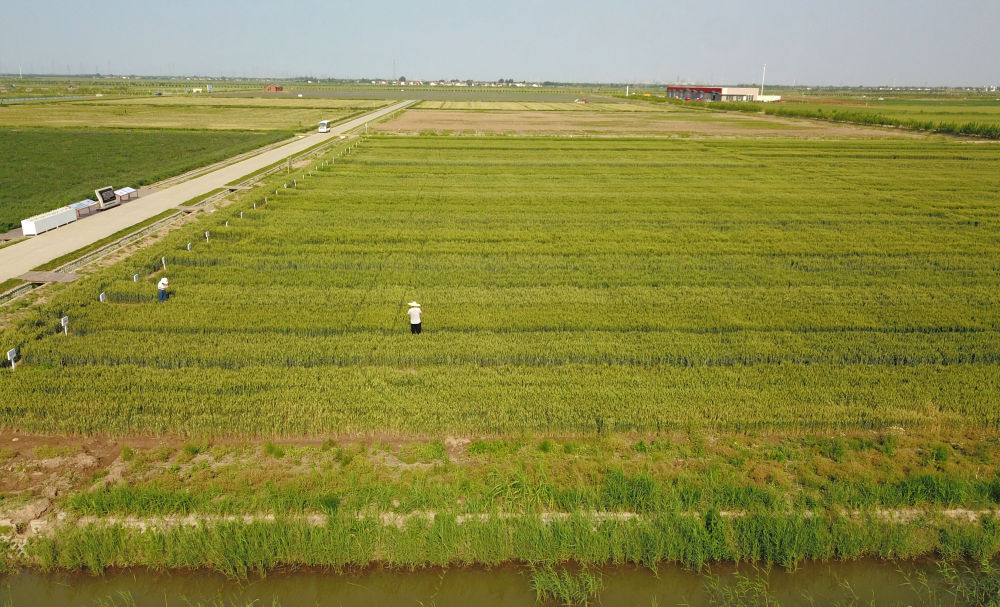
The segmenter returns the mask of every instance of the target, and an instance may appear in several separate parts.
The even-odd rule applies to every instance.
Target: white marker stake
[[[166,265],[165,256],[161,258],[162,264],[164,270],[166,269]]]
[[[14,371],[16,367],[15,361],[17,356],[17,352],[16,348],[7,351],[7,358],[11,364],[12,371]]]
[[[134,282],[138,282],[139,278],[139,276],[138,274],[134,274],[133,276],[133,280]]]
[[[192,243],[190,241],[187,245],[187,250],[190,251],[191,251],[192,247]]]
[[[240,211],[240,217],[242,220],[243,216],[243,211]]]
[[[253,209],[256,209],[256,202],[254,202],[253,205]]]
[[[68,336],[68,326],[69,320],[68,316],[65,316],[61,318],[61,324],[64,330],[64,334]]]
[[[210,232],[208,231],[205,232],[205,236],[207,243],[209,240]]]
[[[99,296],[99,300],[101,303],[105,303],[106,301],[106,294],[105,292],[101,292]]]
[[[225,223],[225,227],[228,227],[229,225],[228,219]]]

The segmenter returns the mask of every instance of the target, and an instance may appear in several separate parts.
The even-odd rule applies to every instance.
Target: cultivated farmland
[[[507,101],[444,101],[422,100],[413,107],[419,109],[472,110],[506,111],[580,111],[603,112],[640,112],[663,111],[667,108],[638,103],[600,101],[596,102],[587,102],[581,99],[574,102]]]
[[[857,94],[820,98],[797,95],[790,95],[788,107],[794,111],[800,109],[807,112],[816,112],[820,110],[829,113],[841,111],[882,115],[901,120],[909,120],[938,123],[963,123],[974,122],[986,124],[1000,124],[1000,100],[997,95],[968,98],[960,98],[956,95],[933,98],[881,97],[877,92],[871,92],[862,98]]]
[[[101,105],[153,106],[218,107],[238,108],[242,107],[255,108],[270,108],[275,110],[296,109],[366,110],[372,110],[386,106],[389,102],[379,99],[349,99],[306,97],[302,98],[288,97],[259,97],[219,96],[192,96],[132,97],[99,101]]]
[[[905,133],[886,133],[885,130],[812,121],[755,116],[735,112],[724,114],[706,111],[700,108],[680,108],[670,105],[646,105],[647,112],[634,111],[616,112],[582,110],[586,106],[565,103],[566,109],[551,109],[512,110],[513,105],[505,105],[506,110],[419,109],[406,112],[379,127],[384,132],[396,134],[533,135],[619,137],[805,137],[809,138],[832,137],[872,137],[901,136]]]
[[[322,101],[288,105],[284,100],[275,100],[274,105],[264,105],[254,100],[232,99],[230,103],[203,103],[201,99],[185,104],[151,98],[139,100],[132,99],[106,102],[100,101],[88,101],[0,106],[0,126],[89,127],[96,125],[104,127],[131,128],[234,130],[261,131],[302,131],[314,128],[320,119],[341,120],[374,108],[369,100],[361,100],[357,104],[336,104],[332,107]]]
[[[995,445],[1000,412],[1000,272],[1000,159],[995,146],[921,137],[880,137],[835,125],[837,139],[778,135],[790,122],[672,108],[647,112],[413,110],[386,125],[388,133],[276,176],[118,263],[64,286],[30,309],[5,314],[0,346],[20,348],[19,368],[0,370],[0,467],[0,517],[13,523],[1,540],[21,549],[0,562],[103,572],[107,567],[210,568],[238,578],[288,565],[342,568],[530,564],[532,584],[541,589],[555,576],[586,582],[589,566],[763,561],[793,567],[805,559],[964,557],[987,563],[1000,545],[1000,464]],[[454,130],[477,116],[581,117],[559,136],[426,136],[400,127],[409,116],[452,116]],[[718,128],[711,137],[624,137],[610,125],[598,138],[581,129],[586,120],[627,120],[636,128],[661,118]],[[413,298],[424,305],[424,332],[411,336],[404,310]],[[740,121],[775,125],[767,138],[738,137]],[[155,282],[169,276],[171,298],[157,304]],[[579,575],[556,569],[571,561],[583,567]]]
[[[501,139],[380,137],[287,190],[256,211],[242,204],[97,277],[73,285],[70,294],[44,309],[23,338],[24,369],[0,378],[0,388],[17,398],[0,412],[2,424],[40,432],[311,434],[327,432],[462,433],[654,431],[693,427],[720,429],[814,429],[996,425],[1000,390],[996,257],[1000,161],[991,147],[898,140],[829,142]],[[415,338],[405,329],[405,302],[415,298],[425,305],[427,331]],[[154,303],[159,257],[165,256],[175,296],[164,306]],[[55,335],[53,322],[64,312],[73,319],[71,336]],[[106,290],[110,304],[95,301]]]

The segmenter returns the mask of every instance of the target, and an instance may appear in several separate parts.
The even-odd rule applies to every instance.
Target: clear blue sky
[[[622,82],[635,81],[759,82],[762,64],[767,63],[768,83],[834,85],[1000,85],[1000,0],[758,0],[657,1],[649,0],[508,1],[341,1],[129,0],[3,0],[4,27],[0,39],[0,72],[89,73],[182,74],[250,76],[391,77],[395,58],[396,75],[425,79],[452,78]]]

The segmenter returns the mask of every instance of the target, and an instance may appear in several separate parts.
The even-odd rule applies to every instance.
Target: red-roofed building
[[[755,88],[720,87],[680,85],[667,87],[667,97],[688,100],[717,101],[755,101],[759,96],[759,89]]]

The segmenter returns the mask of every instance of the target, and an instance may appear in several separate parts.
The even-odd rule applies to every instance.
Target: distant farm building
[[[780,96],[772,95],[761,95],[759,88],[741,87],[721,87],[699,86],[680,85],[667,87],[667,97],[676,99],[704,101],[728,101],[732,102],[749,101],[757,101],[761,102],[780,101]]]
[[[265,92],[279,92],[283,91],[283,86],[271,83],[272,84],[268,84],[264,87]]]

